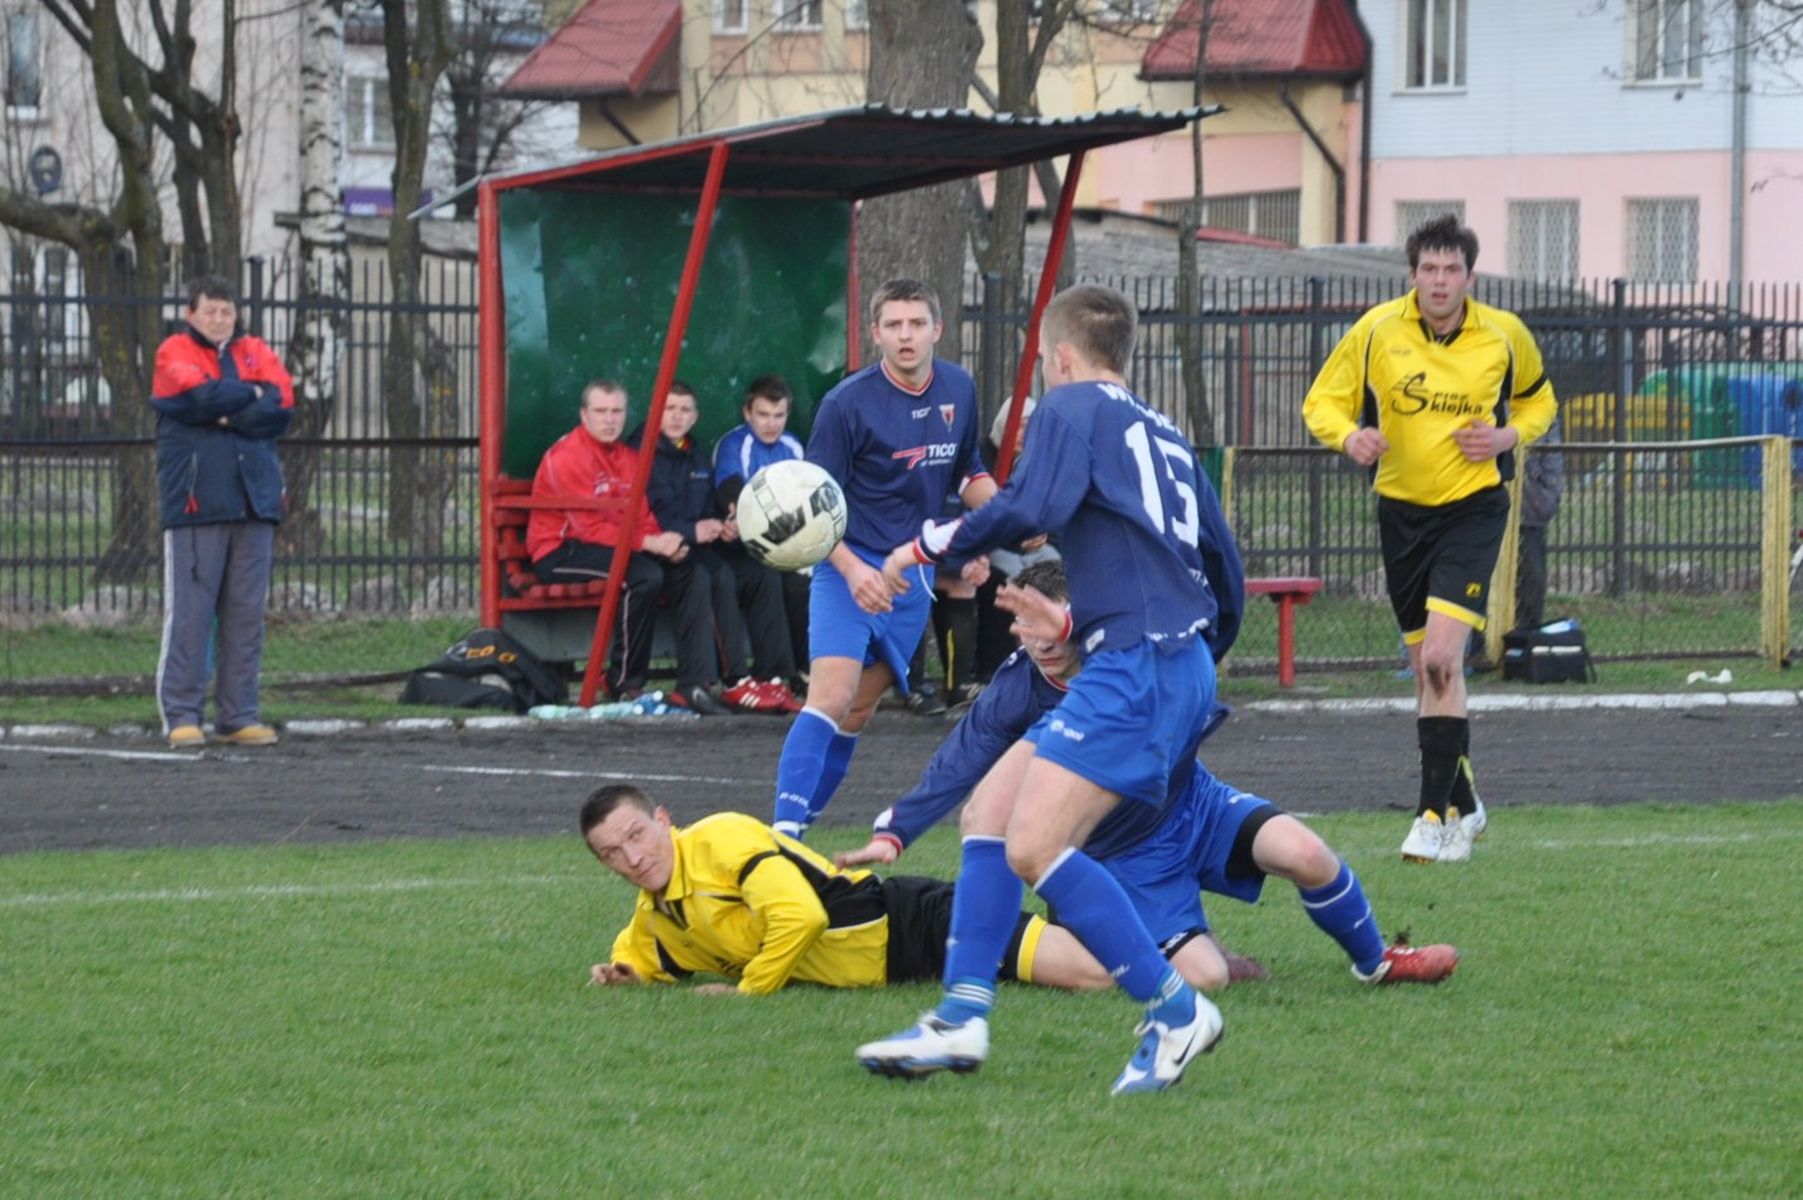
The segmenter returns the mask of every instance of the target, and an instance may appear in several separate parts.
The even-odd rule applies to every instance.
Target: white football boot
[[[860,1064],[873,1073],[916,1080],[941,1070],[963,1073],[974,1072],[985,1062],[988,1051],[988,1031],[986,1018],[973,1017],[957,1024],[949,1023],[928,1012],[915,1026],[890,1038],[858,1046],[855,1053]]]
[[[1112,1095],[1162,1090],[1173,1086],[1180,1081],[1187,1066],[1196,1058],[1213,1050],[1223,1036],[1224,1020],[1217,1007],[1205,996],[1195,992],[1195,1015],[1189,1023],[1178,1026],[1169,1025],[1153,1016],[1151,1010],[1135,1031],[1142,1039],[1138,1049],[1111,1089]]]
[[[1439,815],[1429,811],[1416,817],[1406,838],[1400,848],[1401,857],[1405,862],[1430,863],[1440,861],[1444,844],[1445,828]]]

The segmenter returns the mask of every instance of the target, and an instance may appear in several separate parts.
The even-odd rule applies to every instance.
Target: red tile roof
[[[538,47],[499,89],[502,95],[566,100],[675,90],[675,59],[679,46],[681,0],[587,0],[548,40]]]
[[[1215,0],[1207,54],[1207,74],[1234,77],[1305,77],[1350,80],[1362,77],[1366,56],[1365,42],[1357,18],[1345,0]],[[1200,0],[1186,0],[1142,60],[1141,77],[1150,80],[1190,79],[1194,75]]]

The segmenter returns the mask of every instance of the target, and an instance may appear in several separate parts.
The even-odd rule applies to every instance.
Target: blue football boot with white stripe
[[[974,1072],[985,1062],[988,1051],[988,1029],[986,1018],[974,1016],[958,1023],[948,1022],[929,1012],[914,1027],[890,1038],[860,1046],[855,1053],[859,1063],[874,1074],[918,1080],[943,1069],[960,1074]]]

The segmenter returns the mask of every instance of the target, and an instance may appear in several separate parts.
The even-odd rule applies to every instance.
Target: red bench
[[[1296,605],[1308,603],[1321,588],[1324,581],[1314,577],[1267,577],[1245,579],[1245,590],[1248,596],[1259,595],[1269,596],[1278,608],[1278,643],[1279,685],[1285,688],[1291,687],[1295,680],[1294,609]]]
[[[490,484],[490,519],[495,535],[493,552],[499,568],[500,587],[499,608],[501,612],[590,607],[599,607],[606,585],[606,578],[579,584],[545,584],[534,573],[527,546],[526,530],[532,510],[543,508],[567,509],[616,507],[624,510],[622,502],[580,498],[532,498],[530,481],[501,478]]]

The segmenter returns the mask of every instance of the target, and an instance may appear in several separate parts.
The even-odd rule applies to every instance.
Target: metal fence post
[[[1324,579],[1325,501],[1324,472],[1327,464],[1323,457],[1311,454],[1308,458],[1308,575]],[[1312,275],[1307,281],[1308,295],[1307,311],[1309,371],[1311,375],[1318,373],[1323,363],[1324,321],[1324,279]]]
[[[1628,411],[1634,391],[1633,380],[1634,357],[1629,353],[1631,332],[1628,325],[1626,306],[1627,280],[1619,278],[1612,281],[1613,311],[1611,350],[1614,359],[1612,376],[1616,382],[1612,440],[1622,444],[1629,440]],[[1627,594],[1627,479],[1630,460],[1627,451],[1617,451],[1613,457],[1612,486],[1612,537],[1611,574],[1608,591],[1612,597],[1619,598]]]
[[[246,327],[249,332],[261,338],[263,331],[263,310],[265,302],[265,259],[261,256],[251,256],[246,259],[248,275],[247,293],[245,297],[247,314]]]
[[[983,418],[982,429],[987,430],[1000,406],[999,397],[1001,373],[1002,276],[997,272],[985,272],[981,281],[979,328],[979,383],[980,409]]]

